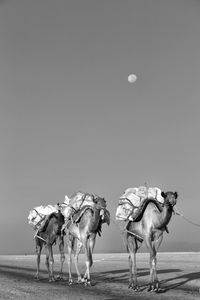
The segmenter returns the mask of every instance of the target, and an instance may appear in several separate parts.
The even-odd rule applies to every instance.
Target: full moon
[[[128,77],[128,81],[129,83],[133,83],[137,80],[137,76],[134,74],[130,74]]]

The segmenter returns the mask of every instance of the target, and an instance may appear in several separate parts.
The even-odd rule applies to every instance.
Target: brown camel
[[[74,256],[75,262],[75,266],[78,277],[78,283],[83,283],[86,285],[91,285],[90,278],[90,268],[93,262],[92,257],[93,250],[95,245],[96,235],[101,233],[101,225],[106,222],[109,226],[110,220],[110,215],[106,207],[106,202],[103,198],[97,197],[94,201],[95,203],[93,207],[86,206],[88,207],[82,208],[82,212],[80,212],[80,217],[78,223],[74,222],[68,227],[67,236],[68,257],[69,279],[69,284],[73,283],[71,271],[72,251],[74,248],[75,240],[76,242],[76,247]],[[82,248],[84,247],[86,258],[85,265],[86,263],[86,271],[84,277],[81,276],[78,266],[78,257]]]
[[[136,254],[142,243],[144,241],[150,253],[150,278],[148,291],[153,291],[158,292],[160,288],[159,283],[157,276],[156,265],[157,261],[156,257],[157,251],[163,239],[163,232],[168,229],[166,227],[170,220],[173,212],[173,208],[177,201],[178,196],[177,192],[162,192],[161,194],[164,199],[164,203],[161,209],[154,199],[146,199],[146,204],[140,217],[140,220],[133,221],[129,221],[127,225],[126,237],[127,247],[127,251],[129,254],[129,270],[130,268],[129,288],[131,288],[135,291],[139,291],[137,280]]]
[[[42,230],[35,237],[36,246],[37,262],[37,270],[35,276],[35,280],[39,280],[40,263],[40,259],[41,253],[43,246],[45,246],[46,254],[46,259],[45,263],[48,271],[49,277],[49,281],[55,281],[53,270],[54,259],[53,256],[53,250],[52,248],[54,244],[58,241],[59,248],[60,254],[60,259],[61,263],[60,272],[58,279],[63,279],[63,266],[65,258],[64,251],[64,240],[62,236],[61,238],[61,228],[64,223],[64,217],[61,213],[60,210],[58,213],[54,213],[50,214]]]

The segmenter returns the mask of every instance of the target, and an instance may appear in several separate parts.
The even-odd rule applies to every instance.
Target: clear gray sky
[[[52,204],[63,201],[65,194],[70,195],[78,190],[96,193],[106,198],[113,219],[119,198],[125,188],[141,185],[146,181],[150,186],[157,186],[164,190],[177,190],[179,194],[178,209],[194,222],[200,223],[199,214],[199,202],[200,138],[199,134],[200,90],[200,1],[196,0],[51,0],[1,0],[0,5],[0,123],[0,180],[1,200],[0,253],[28,253],[34,250],[33,231],[27,223],[27,216],[30,209],[38,205]],[[178,217],[174,217],[169,226],[170,235],[165,235],[165,241],[179,241],[200,242],[200,229],[190,225]],[[112,222],[110,227],[103,226],[103,236],[97,241],[96,252],[124,248],[119,232]],[[127,77],[131,72],[137,74],[138,80],[133,84],[128,84]]]

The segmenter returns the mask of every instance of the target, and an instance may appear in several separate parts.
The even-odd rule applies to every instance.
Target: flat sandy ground
[[[6,300],[11,299],[58,300],[92,300],[137,299],[179,299],[183,300],[200,299],[200,253],[158,253],[158,275],[163,289],[162,293],[157,293],[147,292],[147,285],[149,276],[148,261],[148,254],[139,253],[137,258],[138,274],[138,278],[142,291],[137,294],[128,288],[128,255],[119,253],[121,254],[93,254],[94,265],[91,270],[92,287],[75,284],[71,286],[68,285],[67,258],[65,262],[64,273],[64,281],[49,282],[45,265],[45,258],[42,254],[41,263],[41,281],[34,281],[36,261],[34,255],[18,256],[0,256],[0,299]],[[80,268],[83,273],[85,268],[84,261],[84,255],[80,254]],[[55,272],[57,275],[59,268],[59,255],[55,255]],[[74,279],[76,279],[74,267],[73,268]]]

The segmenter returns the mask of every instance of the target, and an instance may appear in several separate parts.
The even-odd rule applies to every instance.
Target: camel
[[[135,291],[140,291],[137,280],[136,254],[138,250],[141,246],[144,240],[150,254],[150,279],[149,284],[148,291],[153,291],[157,292],[160,290],[160,286],[157,275],[156,265],[157,261],[156,257],[157,251],[163,239],[163,233],[165,230],[168,231],[167,227],[166,227],[170,220],[173,212],[173,208],[177,201],[178,196],[177,192],[172,192],[162,192],[161,195],[164,199],[163,207],[161,208],[154,199],[146,199],[146,203],[144,208],[141,214],[139,219],[135,221],[129,221],[126,228],[125,238],[127,246],[127,251],[129,254],[129,288],[131,288]]]
[[[83,207],[79,213],[79,218],[78,223],[74,222],[69,225],[66,235],[67,239],[68,256],[69,282],[70,286],[73,283],[71,271],[72,253],[75,247],[75,241],[76,243],[76,247],[74,255],[74,261],[77,274],[78,278],[77,283],[83,283],[88,286],[91,285],[90,276],[90,268],[93,264],[92,255],[95,244],[97,232],[101,236],[101,229],[102,223],[107,223],[109,226],[110,220],[110,215],[106,207],[106,202],[103,198],[97,197],[94,201],[94,206],[92,207],[89,206]],[[82,247],[84,247],[86,258],[85,262],[86,266],[86,271],[84,277],[81,276],[78,266],[78,258]]]
[[[63,278],[63,265],[65,260],[64,249],[64,240],[62,236],[61,235],[61,228],[64,223],[64,217],[61,213],[59,210],[58,213],[54,213],[50,214],[46,223],[41,233],[39,231],[35,237],[36,246],[37,262],[37,270],[35,276],[35,280],[39,280],[40,265],[40,261],[41,253],[43,246],[45,246],[46,252],[46,259],[45,263],[48,271],[49,277],[49,282],[55,281],[53,270],[54,259],[53,256],[53,250],[52,248],[54,244],[58,241],[60,255],[60,259],[61,263],[60,272],[57,278],[58,279],[62,280]]]

